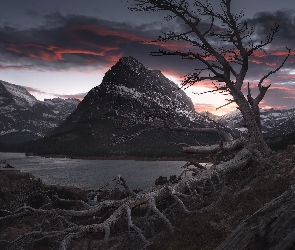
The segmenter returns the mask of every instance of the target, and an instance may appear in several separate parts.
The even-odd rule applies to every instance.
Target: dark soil
[[[0,170],[0,210],[6,210],[13,211],[25,204],[35,207],[39,207],[33,203],[38,202],[38,196],[34,196],[41,192],[45,192],[57,194],[60,198],[67,199],[77,199],[86,200],[87,191],[74,187],[67,187],[61,186],[47,185],[43,184],[41,180],[36,178],[32,175],[28,173],[23,173],[17,170]]]

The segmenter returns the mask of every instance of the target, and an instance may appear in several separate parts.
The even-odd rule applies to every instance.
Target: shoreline
[[[160,157],[156,158],[150,157],[140,157],[123,155],[121,156],[78,156],[58,155],[43,155],[31,154],[23,153],[27,156],[37,156],[45,158],[64,158],[73,159],[92,160],[125,160],[144,161],[188,161],[192,158],[188,157]]]

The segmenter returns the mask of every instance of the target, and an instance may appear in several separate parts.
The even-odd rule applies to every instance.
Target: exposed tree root
[[[233,139],[232,135],[229,133],[219,128],[200,128],[182,127],[172,127],[167,124],[166,123],[166,128],[167,126],[170,130],[177,131],[195,132],[202,133],[216,133],[221,137],[222,137],[224,141],[232,141]]]
[[[245,145],[246,141],[244,138],[241,138],[228,142],[212,145],[204,146],[193,146],[183,147],[183,151],[186,153],[216,153],[219,151],[224,151],[235,150],[235,149],[243,147]]]
[[[220,164],[212,168],[200,171],[194,177],[187,180],[182,180],[174,184],[168,184],[148,189],[136,194],[131,191],[126,182],[121,176],[116,177],[117,183],[123,186],[124,190],[122,192],[128,197],[118,200],[105,200],[94,202],[90,205],[82,201],[77,201],[61,199],[53,195],[51,199],[52,203],[56,205],[58,203],[61,207],[65,204],[71,204],[70,209],[54,208],[48,205],[40,208],[35,208],[28,206],[21,207],[14,212],[8,211],[7,215],[0,217],[0,224],[3,225],[16,220],[26,218],[34,218],[34,220],[39,221],[36,228],[20,236],[8,244],[7,249],[31,249],[26,247],[34,244],[45,239],[54,239],[59,242],[59,249],[62,250],[70,249],[81,239],[93,234],[97,235],[97,241],[103,240],[104,249],[112,248],[109,244],[111,239],[119,233],[128,229],[129,235],[131,229],[136,233],[138,240],[137,247],[145,247],[149,245],[153,236],[148,233],[146,223],[151,218],[158,218],[157,223],[163,222],[172,233],[174,229],[171,219],[167,213],[176,209],[185,213],[202,212],[201,210],[197,210],[191,211],[187,208],[186,201],[193,201],[197,204],[201,204],[206,196],[211,192],[215,192],[220,186],[220,176],[236,168],[241,168],[246,165],[251,158],[251,152],[245,148],[237,154],[235,158],[228,162]],[[146,212],[144,216],[140,215],[142,211]]]

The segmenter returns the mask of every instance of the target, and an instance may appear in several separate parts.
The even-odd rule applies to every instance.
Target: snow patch
[[[36,98],[30,94],[29,93],[24,87],[19,86],[12,84],[6,82],[0,81],[7,90],[8,91],[13,95],[13,98],[17,105],[25,107],[26,105],[32,106],[37,102],[38,102]]]
[[[14,129],[10,129],[12,130],[2,131],[1,130],[0,135],[3,136],[3,135],[15,132],[18,132],[18,130]]]
[[[143,94],[139,92],[133,88],[129,88],[125,86],[121,85],[117,85],[119,86],[115,86],[120,94],[121,95],[126,95],[131,96],[137,99],[140,99],[141,98]]]

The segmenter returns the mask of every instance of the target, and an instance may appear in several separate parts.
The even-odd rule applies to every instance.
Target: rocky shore
[[[59,155],[39,154],[30,153],[26,153],[26,156],[39,156],[47,158],[67,158],[74,159],[93,160],[126,160],[145,161],[187,161],[193,158],[189,155],[186,156],[188,157],[141,157],[125,155],[104,156],[100,157],[96,156],[79,156]]]

